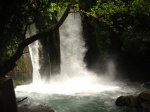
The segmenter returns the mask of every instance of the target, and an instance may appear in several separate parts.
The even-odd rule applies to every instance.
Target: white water
[[[32,72],[33,78],[33,83],[37,83],[41,82],[41,77],[39,71],[40,67],[39,60],[40,56],[39,58],[39,50],[41,46],[39,41],[38,40],[34,42],[27,47],[29,47],[29,51],[31,58],[31,60],[33,68],[33,74]],[[33,35],[37,33],[37,28],[36,30],[35,24],[31,24],[33,25],[30,25],[27,31],[26,36],[28,38]]]
[[[70,14],[66,21],[65,22],[60,28],[60,39],[61,57],[61,61],[62,61],[61,65],[62,69],[61,73],[64,75],[69,76],[77,76],[77,75],[82,77],[84,75],[88,73],[86,69],[86,66],[84,62],[83,62],[86,50],[85,45],[85,43],[82,37],[81,16],[80,18],[80,15],[78,13],[76,14]]]
[[[96,94],[86,94],[84,93],[72,95],[54,94],[44,94],[32,92],[22,91],[17,91],[16,93],[18,102],[19,100],[25,97],[29,97],[26,100],[18,104],[18,112],[51,112],[50,109],[51,108],[56,112],[127,112],[125,109],[127,108],[119,108],[115,106],[115,102],[118,96],[124,95],[122,96],[131,95],[138,95],[140,92],[145,90],[145,88],[143,88],[143,84],[137,83],[133,83],[128,82],[124,83],[120,82],[118,86],[122,88],[121,89],[115,90],[103,91]],[[42,86],[38,88],[43,88]],[[97,90],[99,87],[98,85],[98,87]]]
[[[85,45],[85,43],[82,37],[82,33],[81,18],[79,14],[69,14],[68,18],[66,20],[62,26],[60,28],[60,40],[61,46],[60,44],[61,50],[61,75],[54,76],[47,82],[41,82],[41,81],[40,77],[36,78],[33,79],[33,83],[29,85],[17,86],[15,90],[18,91],[24,91],[33,92],[53,94],[88,94],[99,93],[105,91],[112,91],[117,90],[120,88],[117,86],[113,84],[115,83],[110,81],[112,80],[107,80],[104,78],[100,77],[93,73],[87,70],[84,61],[83,61],[86,50]],[[39,75],[39,70],[38,72],[39,67],[38,63],[35,63],[39,60],[38,56],[38,52],[36,53],[32,53],[34,51],[31,51],[31,56],[35,56],[35,57],[31,59],[35,59],[35,61],[32,60],[33,64],[33,74]],[[111,75],[111,78],[113,74],[113,70],[110,68],[108,70],[111,70],[107,72]],[[38,47],[39,44],[34,45],[36,46],[32,46],[34,49],[34,47]],[[112,62],[110,66],[111,67],[112,66]]]

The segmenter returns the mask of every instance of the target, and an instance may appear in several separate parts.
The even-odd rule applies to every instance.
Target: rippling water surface
[[[143,84],[137,83],[118,83],[118,88],[114,89],[106,90],[98,92],[87,92],[63,94],[47,93],[32,91],[22,90],[25,88],[24,87],[16,88],[16,94],[17,100],[19,100],[25,97],[29,97],[27,99],[22,102],[18,104],[18,108],[19,112],[49,112],[50,108],[54,110],[56,112],[122,112],[123,110],[123,108],[119,108],[115,106],[115,101],[118,96],[123,95],[136,95],[138,94],[145,89],[143,86]],[[100,89],[102,88],[98,88],[96,89]]]

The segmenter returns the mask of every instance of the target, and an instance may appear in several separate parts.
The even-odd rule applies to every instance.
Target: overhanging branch
[[[71,0],[69,5],[67,7],[64,13],[59,21],[55,24],[49,26],[49,27],[42,31],[22,41],[19,46],[17,50],[13,56],[7,61],[5,62],[3,68],[0,69],[1,75],[4,76],[6,74],[16,66],[16,64],[15,64],[18,59],[22,56],[24,48],[35,41],[41,38],[46,37],[47,37],[49,33],[54,31],[60,27],[63,23],[67,17],[71,8],[71,7],[75,0]]]

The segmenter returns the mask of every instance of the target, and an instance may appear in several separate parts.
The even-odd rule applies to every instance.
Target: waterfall
[[[66,75],[72,75],[70,76],[78,75],[82,74],[84,70],[85,70],[85,63],[83,62],[85,53],[86,52],[85,43],[82,36],[82,35],[81,17],[79,13],[74,13],[76,14],[71,13],[73,14],[69,14],[68,17],[64,23],[60,28],[60,39],[61,63],[61,74]],[[81,71],[82,73],[80,73]]]
[[[33,83],[39,83],[41,81],[41,77],[39,71],[40,67],[39,60],[40,59],[39,54],[39,49],[41,49],[41,45],[39,41],[38,40],[34,42],[27,47],[29,47],[29,51],[31,59],[33,70],[33,74],[32,72],[33,78]],[[33,25],[30,25],[27,31],[26,36],[28,38],[33,35],[37,33],[37,28],[36,30],[35,24],[31,24]]]
[[[32,60],[34,69],[35,73],[32,73],[36,76],[35,77],[33,82],[41,82],[39,83],[33,83],[29,85],[19,86],[17,86],[16,91],[24,91],[35,92],[51,94],[88,94],[99,93],[103,91],[112,91],[118,89],[118,86],[112,84],[115,82],[108,81],[101,77],[91,72],[86,69],[86,65],[84,62],[84,58],[86,50],[85,44],[84,40],[82,36],[82,32],[81,17],[79,13],[75,13],[77,14],[69,14],[67,18],[63,24],[60,28],[60,41],[61,61],[61,74],[52,76],[50,78],[47,82],[40,81],[39,67],[38,62],[39,62],[38,51],[35,53],[33,53],[33,51],[30,51],[31,53]],[[40,45],[37,40],[37,44],[34,45],[33,49],[37,49],[34,52],[38,49],[40,48]],[[34,55],[33,54],[37,56],[33,57],[32,56]],[[39,48],[34,48],[34,47],[38,47]],[[33,58],[34,59],[36,60],[34,62]]]
[[[86,65],[84,62],[84,59],[85,53],[87,50],[85,46],[85,42],[83,38],[82,29],[81,18],[80,13],[74,13],[76,14],[70,13],[67,18],[63,24],[60,28],[60,41],[61,61],[61,75],[51,77],[49,84],[50,84],[52,92],[53,91],[55,91],[55,93],[67,94],[87,92],[87,93],[98,92],[116,89],[117,87],[108,85],[106,80],[102,77],[97,76],[96,74],[91,72],[87,70]],[[110,83],[112,82],[108,81],[110,85]]]

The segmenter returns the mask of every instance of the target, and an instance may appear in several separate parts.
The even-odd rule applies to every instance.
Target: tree
[[[42,7],[44,10],[44,7],[42,6],[38,9],[40,10],[35,10],[36,5],[36,1],[35,3],[32,3],[33,1],[28,0],[28,2],[24,1],[21,2],[26,3],[28,3],[28,7],[22,7],[27,9],[31,8],[32,10],[31,12],[37,11],[35,14],[34,12],[35,18],[33,15],[33,18],[24,18],[25,22],[26,20],[26,25],[24,24],[23,26],[16,24],[18,25],[13,33],[14,36],[15,34],[14,38],[9,38],[9,35],[5,34],[3,33],[5,33],[7,29],[6,27],[10,27],[14,25],[9,25],[14,23],[12,22],[8,22],[11,21],[9,20],[14,18],[14,16],[19,16],[19,12],[18,11],[18,15],[13,15],[15,10],[19,7],[21,7],[20,2],[21,1],[16,0],[12,0],[10,4],[6,4],[9,2],[7,0],[3,0],[1,1],[0,12],[1,17],[0,20],[1,20],[0,27],[0,36],[1,40],[0,45],[1,43],[1,48],[9,42],[11,42],[11,40],[15,40],[16,39],[20,36],[20,37],[18,40],[20,39],[20,41],[18,45],[16,46],[17,50],[15,52],[11,57],[6,60],[1,60],[0,71],[0,77],[2,77],[4,76],[16,66],[16,61],[22,56],[24,48],[33,42],[41,38],[47,37],[50,32],[53,32],[59,28],[63,23],[68,15],[69,12],[75,0],[71,0],[64,13],[60,19],[56,24],[49,25],[48,24],[46,28],[45,26],[43,30],[41,28],[40,32],[34,35],[29,38],[25,38],[25,33],[26,33],[27,27],[29,25],[35,21],[36,13],[40,13],[38,11],[41,11],[42,14]],[[23,31],[18,31],[22,28],[24,28],[24,33],[23,33],[19,33]],[[44,1],[48,4],[52,1],[46,0]],[[27,17],[28,14],[25,14],[25,17]],[[18,17],[18,22],[19,20],[19,19],[23,19]],[[5,36],[7,35],[8,37],[6,38]],[[24,13],[26,12],[22,12],[20,13]],[[15,31],[16,31],[16,33],[14,33]],[[29,20],[31,19],[32,21]],[[17,21],[16,19],[15,21]],[[24,22],[23,20],[22,22]],[[16,26],[15,24],[14,26]],[[19,27],[21,28],[18,28]]]

